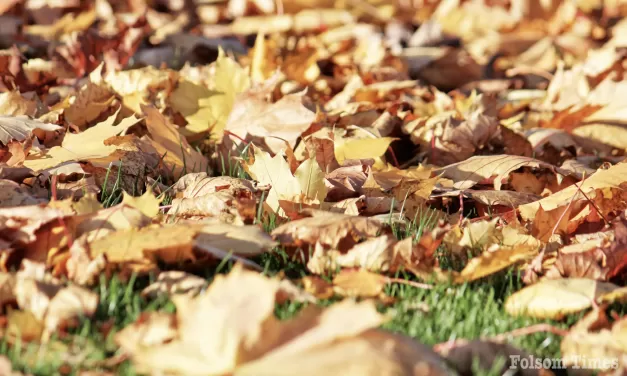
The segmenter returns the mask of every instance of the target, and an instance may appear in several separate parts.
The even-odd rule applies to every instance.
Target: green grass
[[[392,305],[378,307],[391,318],[383,327],[392,331],[405,334],[428,346],[456,339],[480,339],[543,322],[563,328],[567,328],[581,318],[581,314],[570,316],[559,322],[521,317],[512,317],[505,312],[504,303],[509,296],[523,287],[519,274],[514,270],[509,270],[479,281],[460,285],[437,284],[432,290],[425,290],[406,285],[394,284],[387,286],[385,292],[396,300]],[[114,334],[137,319],[142,312],[158,310],[174,312],[175,306],[165,297],[149,300],[144,299],[140,293],[155,277],[149,276],[122,282],[115,277],[107,281],[103,276],[94,289],[101,298],[94,318],[82,318],[78,326],[63,338],[53,338],[48,345],[25,344],[15,343],[10,345],[6,339],[0,340],[0,354],[8,356],[17,370],[36,375],[73,375],[84,369],[111,371],[120,375],[136,375],[129,361],[124,361],[113,367],[105,360],[119,355],[113,339]],[[267,276],[281,273],[290,278],[297,279],[307,274],[305,266],[292,260],[282,248],[278,247],[273,252],[261,255],[254,260],[263,267]],[[539,333],[513,338],[510,343],[535,355],[554,358],[560,356],[560,337],[552,334]],[[394,233],[399,238],[412,237],[417,240],[424,231],[431,229],[436,223],[432,213],[424,212],[403,229],[392,225]],[[297,315],[305,305],[294,302],[287,302],[275,307],[275,315],[281,319],[288,319]],[[112,190],[102,192],[101,198],[108,207],[122,200],[118,174]],[[210,281],[216,273],[227,273],[233,265],[225,261],[212,270],[208,270],[201,276]],[[261,219],[260,211],[257,220],[268,232],[276,226],[274,218]],[[497,375],[496,368],[485,371],[475,367],[475,375]],[[622,313],[627,310],[627,305],[617,305],[611,308]],[[334,303],[337,299],[319,301],[320,305],[326,306]],[[440,252],[441,264],[447,265],[446,252]],[[398,273],[399,278],[414,279],[410,274]],[[234,175],[242,174],[241,170],[233,171]]]

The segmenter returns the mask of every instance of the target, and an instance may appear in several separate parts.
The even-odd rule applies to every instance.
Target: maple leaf
[[[173,109],[181,113],[188,123],[185,129],[189,135],[210,131],[212,138],[221,138],[229,117],[233,110],[237,95],[250,87],[250,81],[244,69],[235,61],[226,55],[224,51],[220,48],[210,89],[204,86],[185,80],[180,80],[177,87],[170,97]]]
[[[275,103],[270,103],[265,100],[266,93],[261,90],[253,90],[240,94],[236,99],[231,112],[224,128],[226,132],[224,137],[238,144],[240,140],[253,141],[260,147],[265,145],[268,150],[275,154],[285,147],[286,142],[290,147],[294,147],[297,140],[305,130],[307,130],[317,115],[303,104],[305,93],[288,94]],[[230,136],[231,133],[237,137]]]
[[[277,154],[273,157],[253,144],[250,148],[254,161],[244,161],[244,167],[251,177],[263,185],[271,186],[265,201],[265,205],[269,211],[283,216],[286,212],[296,211],[295,207],[302,205],[309,206],[319,204],[323,201],[327,193],[327,188],[324,182],[324,174],[313,157],[301,164],[293,175],[283,155]]]
[[[67,133],[64,138],[61,146],[56,146],[44,152],[43,155],[29,156],[24,163],[25,166],[35,170],[40,171],[55,167],[66,162],[86,160],[106,157],[117,150],[116,145],[107,145],[103,142],[109,138],[124,132],[140,120],[133,116],[122,120],[120,123],[114,126],[119,110],[106,120],[78,134]]]
[[[177,315],[175,324],[164,317],[157,322],[155,316],[150,325],[139,322],[128,327],[116,335],[116,340],[130,356],[138,369],[150,372],[166,371],[171,373],[192,375],[233,373],[243,375],[278,374],[285,375],[297,373],[316,374],[322,369],[332,375],[374,372],[378,374],[411,373],[418,368],[430,375],[446,374],[441,360],[426,348],[403,338],[374,328],[384,321],[371,302],[356,303],[349,301],[341,302],[325,310],[313,308],[287,322],[278,321],[273,315],[274,305],[282,286],[280,282],[236,267],[228,276],[218,276],[206,292],[195,298],[177,298]],[[132,339],[137,337],[138,331],[154,330],[161,334],[150,338],[142,335],[139,347]],[[273,328],[273,337],[261,336],[262,328]],[[345,355],[358,349],[360,356],[347,359]],[[217,335],[207,322],[217,324],[221,331]],[[383,351],[374,344],[383,342],[387,345]]]
[[[160,155],[164,155],[164,161],[168,164],[173,165],[174,174],[179,176],[186,172],[190,172],[207,171],[209,162],[206,157],[191,147],[187,141],[178,131],[171,122],[160,113],[156,108],[152,107],[143,106],[142,109],[147,116],[146,121],[147,126],[153,141],[153,145]]]

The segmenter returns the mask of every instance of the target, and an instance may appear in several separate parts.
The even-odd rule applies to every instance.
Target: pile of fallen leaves
[[[477,344],[447,343],[433,350],[407,337],[378,329],[389,317],[378,312],[375,303],[386,304],[385,285],[396,282],[429,289],[425,283],[465,284],[515,267],[527,285],[504,302],[508,314],[556,319],[592,308],[588,315],[564,334],[561,350],[565,365],[576,366],[581,358],[604,359],[594,367],[620,376],[627,371],[627,319],[606,311],[610,303],[627,301],[627,127],[627,4],[623,1],[456,0],[391,2],[375,0],[206,1],[194,0],[3,0],[0,9],[0,331],[7,345],[53,342],[96,311],[100,297],[90,289],[100,278],[158,275],[157,282],[142,293],[147,299],[166,294],[174,301],[177,313],[151,312],[115,335],[120,354],[98,366],[112,371],[126,358],[142,373],[194,375],[442,375],[465,371],[457,360]],[[259,258],[280,248],[291,262],[302,264],[310,274],[298,280],[263,276]],[[273,315],[275,304],[294,300],[307,305],[295,318],[282,322]],[[209,286],[194,274],[228,261],[237,263],[228,275],[218,275]],[[341,301],[324,309],[314,303],[332,296]],[[0,357],[0,374],[14,374],[6,360]],[[453,260],[464,268],[442,267],[441,258]],[[401,270],[416,276],[409,280],[394,278]]]

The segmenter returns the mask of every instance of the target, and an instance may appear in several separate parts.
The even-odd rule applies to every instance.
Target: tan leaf
[[[627,321],[624,317],[610,325],[607,318],[603,312],[597,308],[577,323],[563,339],[560,348],[565,365],[575,368],[582,368],[609,371],[625,367],[627,362],[627,345],[624,340],[627,330]],[[594,322],[588,327],[588,323],[592,318]],[[597,317],[601,313],[601,319]]]
[[[561,173],[566,176],[567,173],[552,165],[532,158],[509,155],[495,155],[491,156],[476,156],[469,158],[464,161],[453,164],[434,170],[434,173],[453,180],[455,182],[454,187],[458,189],[467,189],[479,183],[484,184],[493,182],[495,190],[500,190],[503,183],[507,178],[510,173],[522,167],[541,168],[547,169],[554,173]]]
[[[61,325],[66,325],[71,323],[70,321],[81,316],[90,316],[94,314],[98,303],[98,297],[95,293],[83,288],[74,285],[64,286],[50,276],[38,271],[34,273],[35,269],[43,270],[43,264],[41,268],[35,267],[34,269],[21,271],[8,278],[13,278],[12,293],[21,309],[31,312],[36,318],[44,324],[44,340],[57,331]],[[6,282],[3,282],[3,289],[7,288]],[[7,277],[6,273],[2,275]]]
[[[91,73],[87,82],[76,95],[72,97],[69,107],[65,109],[64,114],[69,122],[82,129],[96,119],[105,111],[109,108],[115,98],[113,94],[108,88],[103,85],[101,73],[102,65]]]
[[[197,276],[180,271],[168,271],[159,273],[156,281],[141,291],[142,296],[150,296],[155,297],[164,294],[168,296],[172,296],[178,294],[185,294],[196,295],[206,286],[207,281]]]
[[[297,140],[316,118],[316,114],[303,105],[305,93],[288,94],[275,103],[269,103],[264,100],[265,93],[245,92],[236,99],[233,109],[226,123],[225,130],[239,137],[231,139],[239,145],[239,139],[255,141],[260,139],[263,143],[257,142],[258,145],[267,145],[269,151],[275,154],[285,147],[285,141],[293,148]],[[226,138],[231,137],[225,133]]]
[[[541,206],[546,212],[567,205],[570,200],[575,196],[577,201],[586,200],[579,190],[583,191],[588,198],[597,201],[612,197],[611,188],[620,189],[625,182],[623,178],[627,172],[627,163],[621,163],[604,170],[602,168],[579,185],[579,189],[576,186],[571,186],[542,199],[528,204],[522,205],[518,208],[523,219],[528,220],[535,218],[536,213]]]
[[[209,193],[196,197],[174,199],[168,213],[168,217],[175,217],[175,219],[193,219],[216,218],[225,223],[238,224],[250,223],[255,218],[257,209],[256,200],[244,197],[240,197],[230,194],[228,190],[220,190],[220,191]]]
[[[509,248],[497,246],[485,251],[480,255],[471,259],[460,273],[454,275],[454,279],[455,283],[463,283],[473,281],[491,275],[507,268],[521,261],[529,260],[538,254],[538,248],[529,246],[521,246]]]
[[[153,145],[160,155],[165,155],[164,162],[169,166],[173,166],[173,173],[178,176],[188,172],[206,172],[208,166],[208,162],[207,158],[193,148],[169,120],[164,117],[156,108],[148,106],[142,106],[142,110],[146,116],[146,123],[153,142]]]
[[[526,315],[538,318],[558,319],[566,315],[584,310],[590,307],[595,303],[601,302],[604,297],[619,289],[616,285],[605,282],[598,282],[590,279],[576,278],[545,280],[524,288],[510,296],[505,303],[505,310],[512,315]]]
[[[0,93],[0,114],[4,115],[15,116],[25,115],[26,116],[35,116],[37,112],[37,103],[28,99],[23,96],[18,92],[12,91]]]
[[[358,297],[376,297],[382,294],[384,286],[388,283],[387,277],[361,269],[357,271],[351,271],[343,270],[333,278],[334,291],[340,295]]]
[[[293,320],[279,321],[273,315],[275,300],[280,290],[280,282],[236,267],[228,276],[218,276],[205,292],[194,299],[176,298],[178,336],[171,341],[168,335],[154,336],[162,342],[137,346],[133,340],[142,322],[126,328],[117,335],[117,341],[130,356],[138,370],[146,372],[167,371],[174,374],[199,375],[229,373],[240,375],[289,375],[296,373],[310,375],[318,374],[322,370],[329,375],[381,374],[446,375],[444,363],[428,349],[406,338],[373,329],[384,321],[372,302],[355,303],[347,300],[324,310],[314,307],[308,308]],[[164,321],[158,326],[166,328],[165,334],[170,326]]]
[[[367,218],[346,215],[328,212],[320,215],[288,222],[274,229],[271,234],[281,245],[300,247],[312,246],[317,243],[332,248],[348,249],[360,239],[377,236],[385,227],[381,222]]]
[[[19,206],[34,205],[45,202],[46,200],[34,197],[28,190],[13,181],[0,179],[0,207],[12,207]]]

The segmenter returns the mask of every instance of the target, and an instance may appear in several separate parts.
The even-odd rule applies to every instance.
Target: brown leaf
[[[608,281],[613,278],[622,274],[627,264],[627,227],[623,221],[615,222],[615,232],[613,240],[602,245],[591,249],[584,249],[579,252],[558,252],[555,262],[552,266],[546,273],[547,278],[587,278],[602,281]]]
[[[546,169],[551,172],[557,174],[568,175],[567,172],[547,163],[532,158],[509,155],[495,155],[491,156],[476,156],[469,158],[464,161],[456,163],[434,170],[434,174],[438,174],[443,177],[451,179],[455,182],[454,187],[458,189],[468,189],[479,183],[484,184],[493,184],[495,190],[500,190],[510,173],[522,167],[539,168]]]
[[[312,246],[317,243],[327,247],[341,250],[350,248],[361,239],[375,236],[385,228],[381,222],[367,218],[351,216],[327,212],[318,213],[316,212],[307,212],[313,216],[289,222],[278,227],[272,231],[271,236],[285,246],[302,247]]]
[[[177,294],[185,294],[196,295],[207,285],[206,280],[196,276],[180,271],[169,271],[167,272],[161,272],[154,283],[151,284],[141,292],[142,296],[148,296],[155,297],[164,294],[170,297]]]

